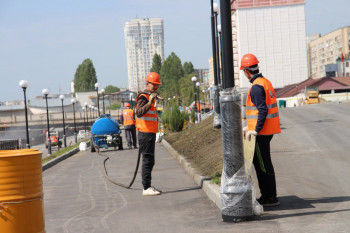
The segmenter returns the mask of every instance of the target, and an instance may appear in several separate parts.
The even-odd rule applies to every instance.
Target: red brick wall
[[[287,5],[296,4],[304,4],[305,2],[305,0],[235,0],[234,4],[233,2],[233,9],[248,8],[262,7],[273,6]]]

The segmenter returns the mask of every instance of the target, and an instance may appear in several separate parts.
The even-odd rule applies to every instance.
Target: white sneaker
[[[143,190],[143,196],[151,196],[160,195],[161,193],[161,191],[156,189],[157,188],[151,187],[147,188],[149,189]]]

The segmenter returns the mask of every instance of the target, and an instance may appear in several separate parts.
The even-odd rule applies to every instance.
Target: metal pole
[[[248,217],[253,215],[253,207],[252,194],[252,186],[251,181],[246,177],[244,165],[242,133],[241,110],[241,105],[240,94],[231,92],[234,85],[233,52],[232,45],[231,7],[230,0],[220,0],[220,6],[222,29],[222,44],[223,58],[225,67],[223,70],[223,78],[224,90],[221,94],[220,101],[222,129],[223,153],[223,168],[220,191],[221,197],[221,207],[222,219],[225,221],[243,221]]]
[[[199,121],[201,121],[201,109],[200,94],[200,86],[198,86],[198,95],[199,109]]]
[[[215,89],[213,101],[214,100],[213,104],[214,114],[214,128],[221,128],[220,112],[219,95],[218,81],[217,70],[217,54],[216,49],[215,30],[214,14],[213,5],[213,0],[211,0],[211,25],[212,41],[212,45],[213,63],[214,83],[214,91]]]
[[[98,87],[96,88],[97,98],[97,106],[99,110],[99,100]],[[99,114],[98,113],[98,115],[99,115]]]
[[[85,133],[87,130],[85,117],[85,108],[83,111],[84,123]]]
[[[87,108],[89,107],[86,106],[86,122],[87,128],[89,131],[88,127],[89,129],[89,121],[88,118],[89,120],[88,113],[88,109]]]
[[[221,61],[221,71],[223,75],[224,71],[224,67],[225,67],[223,56],[222,45],[222,36],[220,32],[219,35],[219,39],[218,44],[221,44],[219,45],[218,45],[220,49],[221,53],[220,57]],[[224,85],[225,80],[223,78],[222,81],[222,86],[225,86],[225,83]]]
[[[214,13],[215,17],[215,31],[216,41],[215,39],[216,45],[216,50],[217,54],[216,52],[217,59],[216,57],[217,63],[217,74],[218,84],[222,89],[222,81],[220,73],[220,67],[222,67],[222,62],[220,65],[220,57],[219,42],[217,26],[218,25],[217,20],[217,13]]]
[[[73,110],[74,124],[74,133],[75,143],[77,143],[77,134],[76,125],[75,110],[75,104],[73,101]]]
[[[47,120],[47,125],[48,141],[48,153],[50,156],[51,152],[51,146],[50,131],[49,118],[48,103],[47,98],[47,94],[45,94],[46,104]]]
[[[64,110],[63,99],[61,99],[62,103],[62,110],[63,124],[63,139],[64,147],[67,147],[66,138],[65,127]]]
[[[89,108],[90,118],[91,119],[90,124],[90,128],[92,125],[93,117],[91,112],[91,108]]]
[[[26,129],[26,137],[27,139],[26,148],[30,148],[29,135],[28,123],[27,108],[26,92],[26,88],[23,88],[24,96],[25,112]]]
[[[103,100],[103,114],[105,114],[105,107],[104,98],[104,94],[102,94]]]
[[[194,110],[196,114],[197,112],[196,99],[196,90],[195,85],[196,87],[195,81],[193,82],[194,86],[194,100],[195,104],[194,105]]]

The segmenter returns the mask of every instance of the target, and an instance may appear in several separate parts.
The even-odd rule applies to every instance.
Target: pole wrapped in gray
[[[223,171],[221,179],[221,189],[220,187],[221,199],[222,217],[224,221],[242,221],[247,217],[253,215],[253,196],[251,179],[245,174],[243,148],[242,137],[241,108],[241,103],[240,96],[237,94],[232,95],[232,88],[228,88],[220,93],[221,121],[222,127],[223,149]]]
[[[218,86],[214,86],[213,94],[213,104],[214,114],[214,118],[213,125],[214,123],[214,128],[221,128],[220,108],[219,98],[219,94],[220,88]]]

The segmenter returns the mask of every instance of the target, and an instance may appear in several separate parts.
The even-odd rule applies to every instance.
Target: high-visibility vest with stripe
[[[135,125],[134,114],[133,110],[131,109],[126,109],[124,110],[123,111],[123,125],[126,126],[131,125]]]
[[[266,104],[268,109],[268,113],[265,120],[263,128],[259,131],[259,135],[270,135],[282,132],[281,131],[280,126],[280,122],[277,103],[275,92],[273,87],[270,81],[265,78],[257,78],[253,83],[253,85],[259,85],[263,87],[265,91],[266,100]],[[255,130],[258,118],[258,110],[254,104],[251,100],[250,91],[251,93],[251,87],[247,95],[246,107],[246,116],[248,128],[249,131],[253,131]]]
[[[137,130],[142,132],[149,133],[157,133],[158,129],[158,116],[157,111],[153,100],[151,106],[151,108],[141,117],[137,117],[136,115],[136,122]],[[149,94],[144,93],[140,93],[136,100],[137,103],[137,101],[140,96],[144,96],[148,101],[149,99]]]

